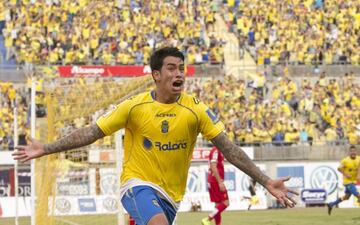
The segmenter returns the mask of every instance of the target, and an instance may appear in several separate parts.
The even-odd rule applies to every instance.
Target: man
[[[352,145],[349,149],[349,156],[348,156],[341,160],[340,165],[338,168],[338,171],[343,174],[343,183],[345,187],[345,196],[341,197],[334,201],[327,204],[328,210],[328,214],[331,215],[332,209],[336,206],[341,202],[349,199],[352,194],[356,197],[357,197],[359,204],[360,202],[360,195],[358,191],[357,190],[356,185],[357,181],[360,181],[360,165],[359,167],[360,160],[360,156],[357,155],[357,151],[356,147]]]
[[[221,214],[229,205],[229,200],[227,190],[224,184],[224,157],[222,153],[215,147],[213,147],[209,155],[209,166],[208,181],[209,193],[211,202],[215,202],[215,210],[208,215],[208,217],[202,219],[202,225],[210,225],[212,220],[215,220],[215,225],[221,225]]]
[[[207,106],[198,100],[183,92],[185,77],[184,55],[177,48],[165,47],[154,52],[150,58],[150,65],[155,83],[155,90],[139,94],[128,99],[121,103],[111,112],[106,114],[98,119],[95,124],[76,130],[72,133],[52,143],[46,144],[33,140],[30,145],[17,147],[18,151],[13,153],[14,159],[24,162],[42,156],[88,145],[105,136],[113,133],[121,128],[125,128],[123,171],[121,177],[121,200],[124,207],[135,220],[137,225],[167,225],[172,224],[185,191],[188,171],[197,137],[199,133],[212,142],[224,155],[227,160],[259,182],[285,206],[294,207],[295,201],[286,194],[295,192],[284,187],[284,182],[291,178],[271,179],[260,171],[240,148],[228,140],[223,132],[224,126]]]

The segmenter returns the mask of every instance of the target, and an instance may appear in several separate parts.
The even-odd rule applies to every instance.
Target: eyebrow
[[[176,68],[177,64],[173,63],[169,63],[164,66],[175,66]],[[186,66],[184,64],[180,64],[179,67],[184,66],[182,67]]]

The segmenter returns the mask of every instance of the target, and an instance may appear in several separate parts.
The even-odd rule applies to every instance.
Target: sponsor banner
[[[339,162],[313,162],[309,163],[304,163],[305,169],[305,188],[310,189],[324,189],[327,194],[327,203],[336,199],[338,195],[343,195],[339,192],[342,185],[342,176],[337,170],[338,165],[339,167]]]
[[[58,66],[58,72],[61,78],[62,77],[87,76],[99,76],[106,77],[110,76],[117,77],[126,77],[141,76],[152,73],[149,65],[142,66],[138,65],[118,66],[104,66],[100,65],[86,66],[82,66],[76,65],[78,66]],[[187,76],[194,76],[195,72],[195,66],[187,66],[186,71]]]
[[[16,203],[16,198],[14,197],[0,197],[0,218],[3,217],[15,217]],[[18,203],[18,216],[30,216],[31,214],[31,198],[29,197],[22,197],[17,199]]]
[[[18,172],[18,195],[21,196],[31,196],[31,176],[30,169],[19,169]]]
[[[210,147],[199,147],[194,149],[192,157],[192,161],[207,161],[210,153],[211,149]],[[248,155],[250,159],[254,159],[254,149],[251,147],[241,147],[242,150]]]
[[[183,200],[180,205],[179,211],[190,211],[192,203],[200,204],[202,210],[209,211],[214,209],[214,203],[210,202],[207,183],[208,165],[192,165],[189,170],[188,179],[186,188],[186,192]],[[227,188],[230,202],[229,210],[243,210],[247,209],[250,202],[251,195],[248,189],[249,185],[249,177],[231,164],[225,163],[225,177],[224,182]],[[265,209],[267,206],[267,199],[265,195],[265,189],[260,185],[256,185],[256,192],[259,198],[259,203],[251,207],[254,209]],[[260,164],[262,165],[258,165],[261,170],[265,170],[265,165]]]
[[[10,197],[15,195],[14,170],[13,168],[9,168],[11,169],[0,170],[0,197]],[[18,171],[18,195],[21,196],[30,196],[31,194],[30,181],[30,170],[28,169],[21,169],[19,170]]]
[[[208,160],[211,149],[212,148],[208,148],[204,147],[205,148],[195,148],[192,155],[192,161],[204,161]]]
[[[117,213],[119,209],[119,198],[115,196],[105,196],[101,201],[101,205],[98,206],[101,207],[106,211],[110,213]]]
[[[55,208],[52,204],[53,199],[49,197],[49,214],[52,214],[51,210],[53,210],[54,215],[73,215],[96,214],[115,214],[119,212],[120,208],[120,203],[117,196],[113,195],[102,195],[94,196],[88,195],[90,196],[83,196],[79,197],[71,196],[57,196],[55,199]]]
[[[75,213],[75,205],[73,201],[71,200],[74,198],[68,197],[57,197],[55,200],[55,210],[56,214],[54,215],[70,215],[71,213]],[[51,209],[52,208],[48,209],[51,210]]]
[[[12,186],[10,182],[10,178],[9,171],[8,169],[4,170],[0,170],[0,197],[9,197],[11,196],[11,192]]]
[[[57,182],[57,195],[67,195],[71,196],[72,195],[88,195],[90,194],[90,190],[89,183],[87,182]]]
[[[287,187],[292,188],[303,188],[304,186],[304,166],[300,165],[292,165],[288,166],[284,165],[278,165],[277,168],[277,177],[284,177],[291,176],[291,179],[286,183]]]
[[[327,195],[326,190],[322,189],[303,189],[301,192],[301,199],[304,203],[309,204],[316,204],[325,203],[327,198]]]
[[[97,210],[96,211],[96,206],[95,199],[93,198],[79,198],[78,201],[79,208],[80,212],[96,212]]]
[[[289,187],[296,188],[300,191],[303,189],[325,189],[327,196],[326,203],[333,201],[340,197],[344,195],[345,189],[342,183],[342,175],[337,169],[339,165],[339,162],[323,161],[325,162],[315,162],[293,163],[287,163],[285,164],[281,163],[277,164],[278,177],[288,174],[293,177],[285,184]],[[356,200],[352,195],[349,200],[341,202],[339,205],[340,208],[359,207],[359,205]],[[301,169],[302,167],[304,171],[304,175],[302,175]],[[302,179],[304,185],[301,187]],[[360,191],[360,186],[356,186],[359,188],[358,190]],[[287,170],[287,173],[282,172]],[[280,174],[279,170],[282,171]]]

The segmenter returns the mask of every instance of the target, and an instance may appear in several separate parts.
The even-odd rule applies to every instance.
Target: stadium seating
[[[165,45],[178,47],[188,55],[188,64],[216,63],[222,63],[222,49],[221,42],[217,40],[208,40],[206,28],[214,22],[214,12],[208,9],[205,1],[197,1],[196,5],[190,5],[186,2],[177,4],[161,1],[152,1],[148,2],[134,1],[129,5],[120,3],[116,0],[108,1],[70,0],[46,1],[21,1],[17,3],[13,1],[8,0],[0,2],[0,30],[2,27],[3,45],[0,49],[6,48],[6,60],[16,59],[17,63],[22,64],[58,65],[65,64],[101,64],[105,65],[124,64],[147,64],[151,51],[155,48],[161,47]]]
[[[359,134],[360,126],[359,116],[360,112],[360,90],[353,74],[346,74],[340,79],[328,78],[323,74],[311,81],[307,78],[296,79],[285,75],[281,76],[274,82],[256,82],[256,84],[250,80],[246,81],[228,75],[223,79],[204,79],[189,80],[188,91],[193,93],[211,107],[214,112],[219,116],[222,121],[226,122],[227,132],[230,138],[242,145],[272,143],[276,145],[328,145],[349,143],[354,144],[360,144]],[[268,79],[264,74],[259,73],[256,75]]]
[[[325,1],[317,1],[313,0],[303,1],[284,1],[280,3],[272,0],[245,0],[241,1],[229,1],[226,5],[223,14],[230,29],[236,33],[243,44],[252,54],[258,65],[277,64],[281,63],[302,64],[310,65],[313,64],[347,64],[360,65],[359,43],[360,15],[357,8],[358,4],[356,0],[345,1],[340,4],[337,0]]]

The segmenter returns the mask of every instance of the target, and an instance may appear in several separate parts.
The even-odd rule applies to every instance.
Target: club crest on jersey
[[[168,133],[169,127],[169,122],[167,120],[163,120],[161,126],[161,132],[164,133]]]

